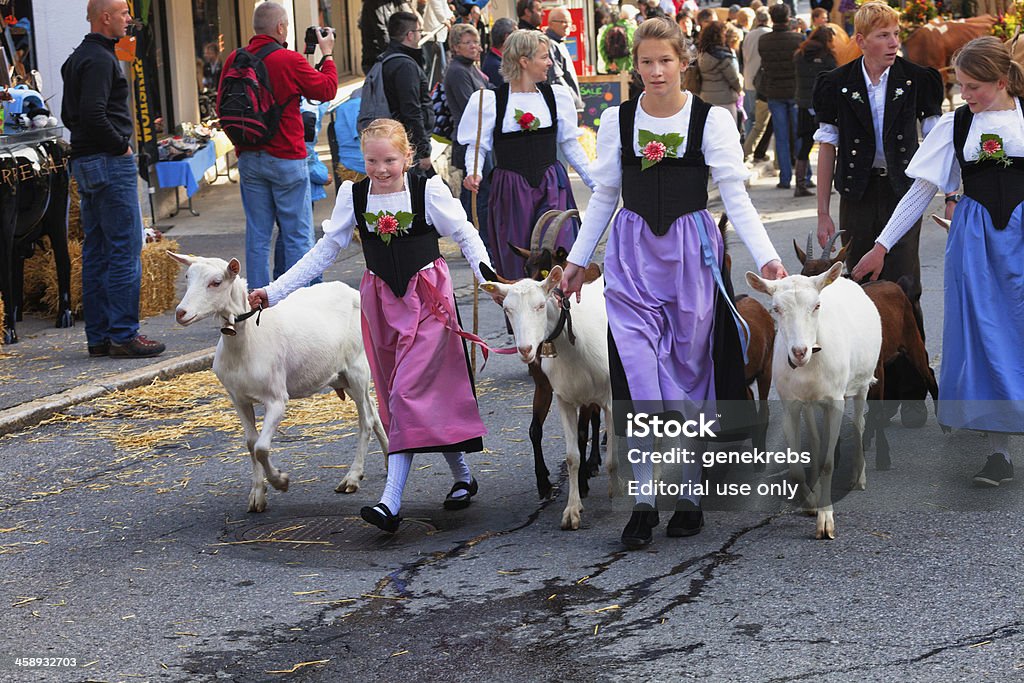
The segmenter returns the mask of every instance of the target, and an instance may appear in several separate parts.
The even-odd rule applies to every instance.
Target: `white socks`
[[[401,505],[402,494],[410,471],[414,453],[406,452],[389,454],[388,460],[387,478],[385,488],[380,500],[390,510],[393,515],[398,515]],[[464,459],[462,452],[443,453],[455,482],[471,482],[470,470]],[[460,497],[468,494],[465,490],[455,492],[454,497]]]
[[[450,468],[453,479],[453,483],[461,482],[470,483],[472,478],[470,470],[464,459],[462,452],[448,452],[443,454]],[[453,498],[458,498],[468,495],[467,490],[460,490],[453,493]]]
[[[653,436],[645,437],[627,437],[628,449],[638,449],[641,453],[634,459],[641,461],[631,463],[633,478],[638,483],[638,494],[635,498],[635,504],[645,504],[656,507],[656,498],[651,490],[651,486],[653,479],[653,464],[648,456],[643,454],[653,450]],[[640,494],[646,484],[648,494]]]
[[[1011,464],[1009,446],[1009,434],[1000,432],[989,432],[988,434],[990,447],[993,453],[1001,454],[1007,462]]]
[[[412,463],[413,454],[408,452],[392,453],[388,457],[388,467],[386,483],[380,502],[387,506],[393,515],[397,516],[401,506],[401,498]]]

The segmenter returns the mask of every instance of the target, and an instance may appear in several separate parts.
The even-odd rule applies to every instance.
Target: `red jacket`
[[[275,99],[280,104],[287,103],[284,109],[277,134],[265,145],[257,147],[241,146],[236,149],[240,153],[247,151],[265,151],[278,158],[291,159],[305,159],[307,155],[304,138],[304,129],[300,111],[299,95],[318,101],[330,101],[336,96],[338,79],[334,60],[325,60],[321,71],[315,70],[301,53],[282,48],[269,54],[264,61],[269,75]],[[253,37],[245,49],[254,54],[274,40],[271,36],[261,34]],[[225,61],[222,71],[222,79],[235,58],[233,52]]]

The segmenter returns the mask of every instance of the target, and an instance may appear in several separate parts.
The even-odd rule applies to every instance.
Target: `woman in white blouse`
[[[645,19],[634,36],[633,57],[646,89],[640,98],[606,110],[601,117],[593,175],[598,187],[590,201],[580,234],[568,257],[563,288],[567,296],[580,293],[583,272],[622,195],[623,205],[609,233],[604,265],[613,396],[617,412],[627,405],[647,413],[681,412],[687,419],[697,418],[692,407],[705,408],[716,400],[716,373],[744,366],[726,287],[715,280],[724,251],[721,235],[706,207],[708,174],[716,181],[728,215],[765,278],[776,279],[787,274],[743,186],[747,176],[736,124],[730,113],[680,89],[681,74],[687,67],[687,44],[677,24],[664,18]],[[699,496],[693,486],[701,482],[700,461],[683,466],[683,488],[667,531],[671,537],[697,534],[704,523]],[[628,548],[646,546],[658,521],[654,495],[640,495],[621,539]],[[712,336],[731,327],[737,350],[731,363],[714,364]],[[641,487],[652,482],[652,461],[633,464],[633,475]],[[652,439],[628,437],[630,450],[652,451]]]
[[[924,140],[905,173],[915,182],[900,202],[874,246],[853,269],[854,279],[877,278],[887,252],[921,216],[939,189],[952,194],[963,184],[964,196],[947,198],[947,219],[952,212],[944,265],[945,288],[942,360],[939,379],[938,421],[944,426],[989,432],[990,454],[983,469],[972,478],[977,485],[995,487],[1014,478],[1009,449],[1009,434],[1024,432],[1024,268],[1021,260],[1024,249],[1021,203],[1024,197],[1024,69],[1012,59],[1005,45],[991,35],[971,41],[954,56],[953,62],[966,104],[943,116]]]
[[[467,146],[465,187],[472,192],[478,192],[485,153],[493,149],[495,166],[488,205],[487,240],[498,274],[509,279],[523,278],[525,260],[509,246],[529,247],[534,223],[545,211],[574,209],[576,205],[565,167],[556,159],[559,150],[592,190],[594,186],[589,174],[587,158],[578,140],[577,113],[571,92],[565,86],[544,84],[551,62],[548,37],[536,30],[517,30],[508,37],[504,45],[501,70],[508,83],[494,91],[482,90],[470,97],[459,125],[458,142]],[[555,245],[568,249],[573,242],[578,224],[570,220]]]

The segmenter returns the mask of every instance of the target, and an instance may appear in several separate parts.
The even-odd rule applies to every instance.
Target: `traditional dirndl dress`
[[[556,100],[556,94],[551,85],[537,83],[539,94],[515,93],[514,108],[525,107],[540,121],[551,121],[535,130],[522,130],[508,111],[511,91],[507,84],[492,94],[485,93],[495,101],[494,126],[488,133],[493,147],[495,168],[492,178],[488,210],[488,244],[497,274],[510,279],[518,279],[524,276],[525,259],[512,249],[510,244],[529,249],[534,226],[542,214],[549,210],[565,210],[577,208],[566,169],[557,158],[558,145],[567,133],[576,131],[576,110],[570,104],[562,106],[572,111],[561,111]],[[570,249],[578,230],[578,221],[570,220],[565,223],[554,245]],[[475,114],[466,114],[464,121],[475,126]],[[470,98],[470,110],[476,105],[476,96]],[[486,150],[489,146],[485,138],[480,147]]]
[[[1024,207],[1024,100],[1015,100],[1016,110],[972,114],[965,104],[954,113],[951,151],[946,151],[948,165],[958,166],[963,183],[964,196],[956,208],[946,244],[944,272],[945,284],[942,361],[939,376],[938,422],[949,427],[1009,433],[1024,433],[1024,306]],[[1005,167],[993,160],[977,161],[981,134],[999,134],[1011,165]],[[942,137],[924,142],[937,144],[948,141],[948,129]]]
[[[458,314],[448,267],[438,248],[439,233],[426,221],[426,178],[406,174],[407,192],[384,195],[369,195],[369,177],[352,187],[353,206],[367,268],[360,283],[363,339],[375,387],[381,420],[388,436],[391,452],[481,452],[483,435],[487,433],[479,414],[465,343],[458,333]],[[392,236],[389,245],[368,228],[363,212],[383,211],[411,211],[415,217],[409,232]]]

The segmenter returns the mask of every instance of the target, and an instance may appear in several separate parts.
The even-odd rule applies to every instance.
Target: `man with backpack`
[[[334,35],[331,29],[317,30],[317,40],[323,56],[318,70],[313,68],[302,54],[285,48],[290,21],[282,5],[268,1],[257,6],[253,18],[254,35],[247,46],[234,51],[225,61],[218,92],[218,110],[222,127],[236,145],[242,202],[246,217],[246,277],[251,288],[261,288],[270,282],[270,254],[275,223],[279,226],[284,239],[285,270],[296,262],[315,244],[303,122],[300,111],[300,95],[314,101],[330,101],[336,96],[338,79],[333,57]]]
[[[434,127],[435,119],[427,76],[424,70],[424,56],[419,44],[423,32],[418,16],[408,12],[396,12],[388,20],[390,44],[367,76],[363,89],[359,118],[360,131],[374,118],[391,118],[403,124],[414,150],[414,168],[426,174],[432,174],[430,135]]]

